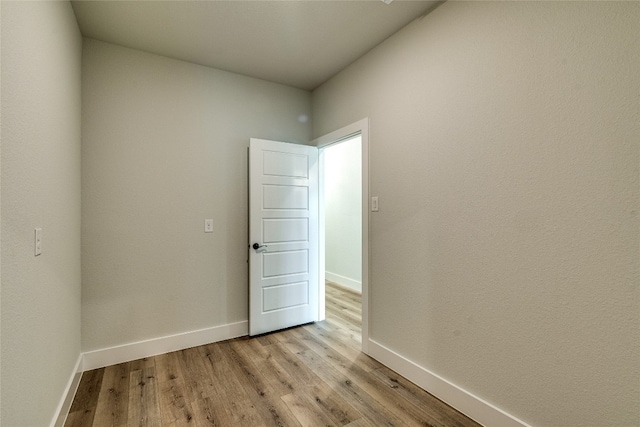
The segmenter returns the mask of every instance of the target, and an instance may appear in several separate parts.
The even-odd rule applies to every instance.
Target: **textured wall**
[[[362,271],[362,241],[361,176],[362,172],[361,157],[361,137],[357,137],[328,147],[324,151],[325,179],[325,269],[328,274],[328,279],[361,291]]]
[[[1,324],[1,426],[44,426],[50,424],[80,354],[80,242],[81,48],[82,40],[69,2],[3,2],[1,16],[2,165],[1,214],[2,239]],[[43,253],[34,257],[34,230],[37,226],[43,228]]]
[[[371,215],[371,338],[529,423],[540,426],[640,425],[639,183],[640,4],[604,2],[449,2],[402,30],[313,93],[315,137],[365,117],[370,117],[371,193],[380,197],[380,212]]]
[[[247,319],[247,149],[250,137],[305,143],[310,142],[311,124],[297,121],[300,114],[310,115],[310,96],[308,92],[91,40],[85,39],[83,54],[82,247],[82,348],[86,351],[241,321]],[[205,217],[214,219],[214,233],[203,233]]]

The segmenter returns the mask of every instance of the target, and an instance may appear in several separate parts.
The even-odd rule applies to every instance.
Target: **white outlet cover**
[[[205,219],[205,225],[204,229],[205,233],[212,233],[213,231],[213,219]]]

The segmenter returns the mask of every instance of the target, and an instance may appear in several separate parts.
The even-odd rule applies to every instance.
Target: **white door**
[[[250,267],[249,282],[249,332],[252,336],[318,320],[318,152],[316,147],[256,139],[250,139],[249,169],[249,261]]]

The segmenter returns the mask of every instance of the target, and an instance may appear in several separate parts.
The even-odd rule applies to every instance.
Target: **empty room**
[[[0,6],[0,421],[1,427],[123,426],[398,425],[524,427],[640,426],[640,1],[421,1],[397,0],[1,1]],[[334,153],[356,140],[348,160],[335,160]]]

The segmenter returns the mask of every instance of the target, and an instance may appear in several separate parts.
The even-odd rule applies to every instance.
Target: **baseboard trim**
[[[71,407],[73,400],[80,382],[83,370],[83,355],[79,354],[78,359],[57,408],[50,424],[51,427],[62,427],[66,421],[67,416]]]
[[[360,294],[362,293],[362,283],[353,279],[333,273],[326,271],[325,274],[325,279],[341,286],[349,290],[356,292]]]
[[[515,427],[530,427],[528,424],[489,403],[434,373],[422,367],[375,341],[369,338],[369,355],[451,406],[483,425],[488,426]]]
[[[239,322],[223,325],[152,339],[87,352],[83,354],[83,367],[85,371],[90,370],[165,353],[243,336],[248,334],[248,320]]]

